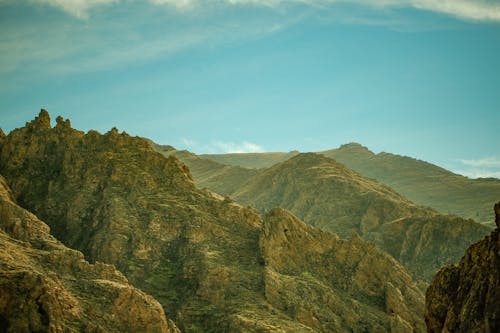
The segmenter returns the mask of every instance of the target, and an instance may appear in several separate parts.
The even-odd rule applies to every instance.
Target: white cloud
[[[473,159],[466,159],[460,160],[461,166],[457,168],[454,172],[464,175],[471,178],[488,177],[500,178],[500,159],[493,157],[487,157],[489,158]]]
[[[472,169],[470,170],[456,170],[454,171],[455,173],[463,175],[470,178],[499,178],[500,180],[500,171],[491,171],[479,169]]]
[[[215,142],[211,145],[217,150],[224,153],[255,153],[264,151],[262,147],[254,143],[245,141],[240,143],[226,142]]]
[[[88,17],[88,13],[91,8],[102,5],[115,3],[120,0],[34,0],[35,2],[43,4],[47,4],[61,9],[74,16],[81,19],[84,19]]]
[[[213,141],[208,144],[201,144],[194,140],[186,138],[182,138],[180,141],[180,147],[199,154],[206,153],[212,154],[219,153],[253,153],[264,152],[264,148],[257,144],[248,141],[238,142],[240,143],[234,142]]]
[[[500,167],[500,159],[498,159],[494,157],[488,157],[490,158],[486,158],[474,160],[461,160],[461,162],[465,165],[475,167],[484,167],[482,168],[489,167]]]
[[[500,3],[495,1],[481,0],[477,0],[473,1],[469,0],[210,0],[201,1],[199,0],[149,0],[154,4],[164,4],[171,5],[180,9],[188,9],[208,3],[210,4],[219,3],[233,5],[252,5],[273,7],[284,4],[302,4],[310,6],[318,6],[339,3],[350,3],[359,4],[376,8],[406,7],[437,12],[469,20],[482,21],[500,21]]]

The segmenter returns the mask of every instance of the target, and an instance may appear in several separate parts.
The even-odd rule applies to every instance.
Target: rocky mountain
[[[194,154],[185,150],[180,151],[170,146],[163,146],[155,144],[151,142],[153,149],[167,157],[174,156],[180,160],[188,166],[199,188],[207,188],[217,193],[225,196],[236,191],[251,177],[257,174],[258,170],[239,166],[225,165],[208,158]]]
[[[125,277],[112,266],[99,262],[92,265],[85,260],[82,253],[68,248],[51,236],[49,227],[35,216],[17,205],[14,201],[4,179],[0,176],[0,332],[175,332],[179,332],[172,322],[166,320],[162,307],[155,299],[130,285]]]
[[[263,169],[235,192],[230,194],[235,200],[245,205],[253,206],[265,211],[277,206],[286,208],[309,224],[336,233],[346,239],[354,232],[359,233],[364,239],[372,241],[406,265],[417,277],[429,281],[442,265],[457,262],[466,248],[489,232],[488,228],[474,222],[455,217],[440,216],[435,211],[415,205],[390,188],[360,174],[329,158],[313,153],[304,153],[294,157],[267,169]]]
[[[321,152],[325,156],[333,158],[365,176],[372,178],[391,187],[409,199],[421,205],[432,207],[442,213],[451,214],[473,219],[481,223],[491,223],[490,214],[491,204],[500,198],[500,180],[492,178],[472,179],[456,174],[432,164],[412,158],[383,152],[376,155],[365,147],[355,143],[341,146],[337,149]]]
[[[497,228],[490,235],[468,248],[459,264],[442,268],[434,278],[426,293],[426,301],[425,316],[428,332],[500,332],[500,205],[500,201],[495,207],[496,218],[495,220]]]
[[[500,180],[492,178],[472,179],[456,174],[430,163],[409,157],[383,152],[376,154],[358,143],[349,143],[335,149],[324,151],[318,153],[334,159],[366,177],[371,178],[392,188],[416,204],[430,207],[444,214],[456,215],[466,219],[473,219],[478,222],[492,226],[489,214],[491,202],[495,202],[500,196]],[[296,156],[299,152],[281,153],[224,154],[207,154],[202,156],[226,165],[256,168],[267,168]],[[216,191],[226,193],[225,188],[220,186]],[[193,173],[196,174],[196,167],[192,167]]]
[[[348,241],[306,225],[288,213],[279,210],[273,211],[262,220],[258,211],[196,187],[189,169],[174,156],[166,157],[153,150],[149,141],[112,130],[103,135],[93,131],[84,133],[71,128],[69,121],[58,117],[53,128],[48,113],[42,110],[37,118],[1,139],[0,170],[12,190],[13,199],[46,221],[54,235],[66,245],[81,251],[90,262],[100,261],[116,265],[132,284],[151,294],[161,303],[166,314],[185,332],[329,332],[333,326],[341,332],[382,331],[423,330],[422,311],[423,298],[419,288],[405,269],[383,251],[355,237]]]
[[[406,270],[395,260],[372,244],[365,242],[355,234],[350,241],[344,240],[335,235],[320,230],[307,225],[285,210],[277,208],[269,211],[264,218],[263,231],[260,237],[260,247],[265,262],[264,277],[266,299],[275,307],[317,331],[330,332],[356,331],[361,332],[401,332],[424,331],[420,315],[422,309],[421,292]]]
[[[204,157],[225,165],[240,166],[246,168],[266,168],[276,164],[287,160],[299,154],[299,151],[291,151],[287,153],[283,152],[248,153],[237,153],[215,154],[204,154],[199,156]]]

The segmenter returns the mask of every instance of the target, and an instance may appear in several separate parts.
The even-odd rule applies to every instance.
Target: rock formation
[[[232,194],[236,201],[246,205],[254,206],[264,211],[279,206],[289,210],[307,223],[347,238],[355,231],[363,238],[373,242],[391,254],[402,263],[418,278],[429,282],[440,267],[446,264],[457,263],[463,252],[468,246],[488,233],[490,229],[475,222],[455,217],[441,216],[432,210],[415,205],[390,188],[347,168],[343,165],[329,158],[313,153],[299,154],[288,160],[270,168],[261,170]]]
[[[151,294],[161,303],[168,318],[172,318],[183,332],[328,332],[331,327],[338,327],[340,331],[361,331],[367,327],[387,329],[406,328],[421,332],[422,297],[408,273],[386,254],[361,240],[339,241],[333,236],[295,221],[289,226],[300,225],[293,238],[299,240],[303,231],[311,243],[320,243],[324,240],[348,252],[343,256],[299,249],[309,243],[297,243],[293,261],[286,263],[287,253],[277,261],[268,247],[277,246],[266,235],[275,235],[273,228],[263,227],[259,212],[195,186],[189,169],[174,156],[166,157],[153,150],[149,141],[112,130],[103,135],[93,131],[85,133],[73,129],[61,118],[52,129],[47,113],[41,112],[39,117],[22,128],[12,131],[3,141],[0,153],[0,170],[11,187],[13,198],[45,220],[54,234],[67,245],[81,251],[92,262],[100,261],[116,265],[134,285]],[[312,305],[296,312],[288,305],[301,298]],[[288,212],[266,218],[278,224],[280,219],[296,221]],[[323,293],[337,297],[323,312]],[[310,258],[330,267],[323,271],[308,264]],[[368,273],[374,271],[373,282],[362,278],[361,272]],[[273,295],[273,290],[281,290],[283,299]],[[353,306],[340,310],[335,305],[348,304]],[[372,261],[362,261],[370,253],[374,253]],[[338,283],[328,278],[329,274],[340,279]],[[325,324],[319,324],[314,320],[326,320]],[[293,268],[288,277],[288,266]],[[325,246],[324,251],[334,251]]]
[[[459,264],[442,268],[434,278],[426,293],[425,321],[426,321],[428,332],[500,332],[500,230],[498,227],[487,237],[471,246],[466,252]],[[496,203],[495,208],[496,217],[498,218],[498,209],[500,203]]]
[[[161,305],[152,297],[129,285],[126,278],[112,266],[98,262],[93,265],[84,260],[82,253],[67,248],[49,234],[49,227],[35,216],[18,206],[13,200],[4,179],[0,176],[0,332],[173,332],[179,332],[173,323],[166,319]]]
[[[346,332],[352,330],[363,332],[420,332],[425,330],[422,320],[423,302],[423,294],[406,270],[395,260],[372,244],[365,242],[355,233],[350,241],[340,239],[335,235],[320,230],[307,225],[285,210],[277,208],[271,210],[264,219],[263,231],[260,238],[260,245],[265,264],[264,280],[266,299],[274,306],[298,321],[319,332]]]
[[[500,202],[498,203],[496,203],[494,207],[495,217],[495,223],[498,229],[499,227],[500,229]]]

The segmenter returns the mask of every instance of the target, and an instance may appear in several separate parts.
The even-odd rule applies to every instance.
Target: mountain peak
[[[43,128],[50,129],[51,127],[51,121],[50,116],[47,110],[42,108],[40,111],[38,116],[33,120],[29,123],[31,125],[36,128]]]
[[[342,150],[356,151],[362,153],[367,153],[371,155],[375,155],[374,154],[371,150],[370,151],[367,147],[355,142],[351,142],[351,143],[344,144],[342,145],[337,149]]]

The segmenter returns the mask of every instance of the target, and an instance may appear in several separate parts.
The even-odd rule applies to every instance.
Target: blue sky
[[[36,0],[26,1],[0,0],[0,126],[6,132],[22,126],[44,107],[54,116],[70,118],[74,128],[105,132],[114,126],[131,134],[150,138],[157,142],[200,153],[260,151],[315,151],[333,148],[348,142],[359,142],[376,152],[386,151],[423,159],[468,176],[500,176],[500,1],[430,0],[199,0],[72,0]]]

